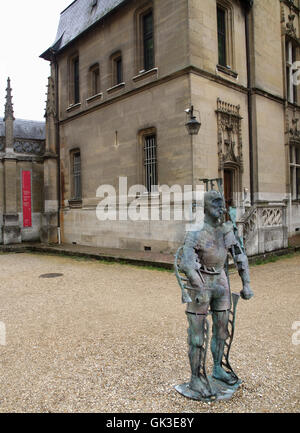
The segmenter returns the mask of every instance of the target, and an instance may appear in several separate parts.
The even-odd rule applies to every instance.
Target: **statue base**
[[[235,393],[239,388],[242,382],[243,381],[239,380],[233,385],[229,385],[221,381],[216,379],[211,376],[207,376],[212,390],[215,395],[208,398],[204,398],[199,392],[193,390],[189,387],[189,383],[183,383],[185,384],[175,386],[176,391],[187,398],[199,401],[208,402],[206,403],[221,400],[228,400],[232,398]]]

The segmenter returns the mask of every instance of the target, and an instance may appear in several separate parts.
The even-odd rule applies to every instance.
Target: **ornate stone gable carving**
[[[217,110],[218,142],[219,172],[223,170],[225,165],[229,163],[238,166],[242,172],[243,170],[243,152],[242,139],[241,124],[242,118],[240,114],[240,105],[236,106],[223,101],[219,97],[217,100]]]
[[[294,24],[296,14],[299,14],[299,10],[295,5],[293,1],[289,0],[280,0],[281,2],[281,16],[282,34],[285,35],[294,41],[295,44],[300,45],[300,40],[297,35],[297,30]],[[286,16],[285,5],[289,7],[289,12],[287,16],[286,18]]]
[[[5,112],[4,121],[10,118],[14,120],[14,115],[12,99],[12,90],[10,82],[10,78],[8,78],[7,81],[6,95]]]
[[[297,38],[296,33],[296,29],[294,25],[294,23],[295,15],[290,13],[288,16],[288,22],[286,23],[286,27],[287,31],[286,31],[288,35],[294,38]]]
[[[52,77],[48,77],[48,84],[47,89],[48,87],[47,95],[47,99],[45,113],[45,117],[47,118],[51,116],[55,117],[56,113],[55,94],[55,88],[54,81]]]
[[[299,117],[296,117],[296,110],[294,110],[293,114],[293,118],[292,116],[291,120],[287,114],[287,130],[289,137],[289,141],[296,142],[300,142],[300,136],[299,121]]]
[[[296,119],[292,119],[292,125],[289,129],[289,134],[291,139],[295,140],[299,140],[300,142],[300,129],[299,131],[298,126],[299,118],[294,118]]]
[[[283,224],[283,209],[281,208],[265,208],[261,210],[261,223],[263,227],[267,227],[280,226]]]
[[[14,152],[18,153],[22,153],[40,155],[44,154],[45,150],[45,146],[43,142],[24,140],[19,139],[14,141]]]

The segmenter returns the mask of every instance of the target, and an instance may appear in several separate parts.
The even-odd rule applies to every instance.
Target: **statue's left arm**
[[[230,224],[227,223],[227,231],[225,228],[225,236],[224,234],[225,244],[226,248],[229,250],[233,258],[235,264],[237,268],[242,281],[243,287],[241,293],[241,297],[246,300],[250,299],[255,295],[251,289],[250,284],[250,279],[248,259],[242,248],[240,244],[236,238],[232,229],[230,229]]]

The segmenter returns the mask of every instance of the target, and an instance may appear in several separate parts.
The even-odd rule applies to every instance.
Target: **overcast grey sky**
[[[12,1],[0,0],[0,39],[1,43],[0,52],[0,117],[4,116],[5,93],[7,77],[11,77],[11,81],[14,109],[14,114],[16,118],[36,120],[44,120],[44,115],[47,87],[47,81],[50,71],[49,63],[38,56],[54,43],[60,14],[73,0],[16,0]]]

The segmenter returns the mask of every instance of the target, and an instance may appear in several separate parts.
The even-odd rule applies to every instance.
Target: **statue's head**
[[[219,191],[212,190],[207,192],[206,192],[204,196],[204,211],[205,215],[206,215],[214,220],[216,220],[220,219],[223,215],[225,211],[224,206],[224,201],[222,196]]]

